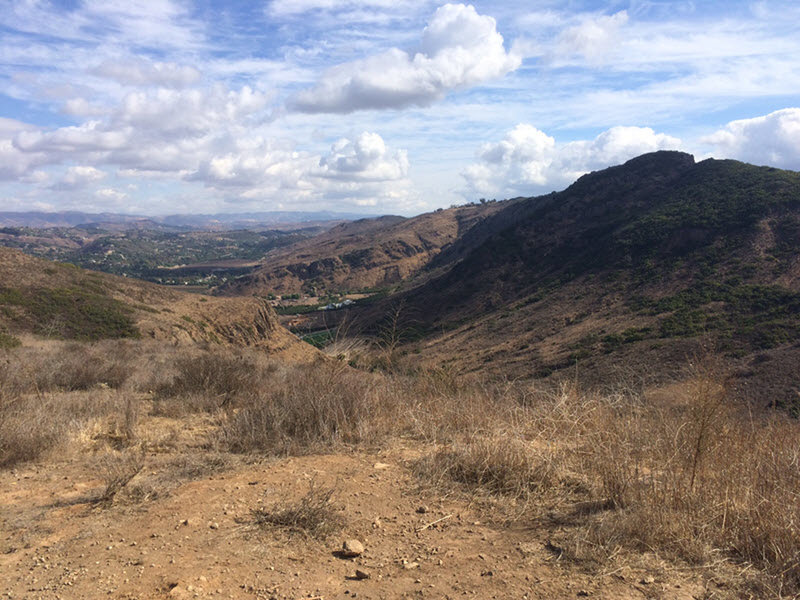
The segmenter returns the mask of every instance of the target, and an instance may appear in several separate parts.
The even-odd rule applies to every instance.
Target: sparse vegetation
[[[559,524],[553,538],[565,555],[589,567],[606,565],[628,552],[654,551],[665,559],[706,566],[722,557],[758,568],[760,584],[769,590],[800,590],[800,506],[797,458],[800,454],[798,423],[780,415],[754,416],[729,401],[725,373],[712,363],[696,362],[690,379],[644,397],[637,388],[601,393],[580,390],[573,383],[557,386],[525,382],[488,382],[441,369],[412,375],[358,372],[335,360],[308,366],[280,366],[247,352],[165,350],[150,346],[171,369],[151,372],[162,383],[150,404],[140,390],[153,389],[141,372],[118,378],[111,387],[105,368],[134,355],[129,341],[95,346],[58,343],[35,365],[26,347],[10,350],[3,365],[0,412],[0,466],[7,468],[43,458],[55,446],[101,453],[94,469],[103,486],[99,499],[108,507],[121,497],[133,501],[156,500],[186,480],[228,468],[235,461],[227,452],[247,454],[250,461],[262,456],[331,452],[401,441],[423,451],[412,467],[422,482],[447,494],[466,494],[490,505],[493,520]],[[304,497],[257,508],[250,521],[322,538],[341,527],[341,513],[331,505],[332,488],[313,486]],[[201,460],[195,448],[182,455],[175,448],[179,435],[148,431],[152,414],[177,424],[186,419],[202,424],[203,446],[217,450]],[[172,454],[152,476],[148,467],[165,448]],[[43,377],[44,364],[59,365],[60,378]],[[156,358],[128,362],[150,372]],[[80,373],[83,363],[100,363],[95,373]],[[32,370],[17,369],[23,359]],[[192,404],[204,394],[208,403]],[[165,412],[164,401],[176,408]]]
[[[332,502],[332,498],[335,492],[335,488],[326,488],[319,486],[312,479],[309,483],[309,489],[301,498],[293,502],[283,501],[268,508],[255,509],[251,511],[253,523],[258,526],[274,526],[282,528],[292,533],[300,534],[323,539],[339,532],[344,526],[345,520],[341,512],[335,508]]]

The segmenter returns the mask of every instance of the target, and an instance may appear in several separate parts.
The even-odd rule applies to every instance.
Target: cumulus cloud
[[[409,164],[406,150],[390,151],[379,134],[375,133],[365,132],[352,141],[343,137],[333,145],[329,154],[321,158],[319,162],[319,176],[342,180],[365,181],[390,181],[405,178],[408,172]]]
[[[800,170],[800,108],[785,108],[760,117],[733,121],[713,134],[700,140],[715,147],[714,155],[727,158],[732,158],[756,164],[764,164],[787,169]]]
[[[60,163],[61,157],[51,156],[58,153],[68,154],[86,152],[101,152],[120,147],[127,143],[131,135],[132,130],[107,130],[100,121],[89,121],[79,126],[71,126],[60,128],[50,131],[22,131],[14,137],[14,146],[24,152],[45,152],[50,153],[50,160]]]
[[[299,152],[284,143],[264,139],[240,140],[235,150],[214,155],[202,161],[198,169],[185,177],[190,181],[202,181],[206,186],[221,189],[258,190],[262,193],[293,190],[307,196],[322,196],[347,190],[350,196],[361,196],[363,186],[365,195],[374,194],[377,187],[393,184],[406,178],[409,164],[406,151],[390,149],[378,133],[364,132],[354,140],[344,138],[334,143],[329,154],[321,157],[307,152]]]
[[[178,90],[161,88],[128,94],[106,119],[89,120],[80,125],[64,127],[48,131],[33,129],[20,130],[12,137],[14,149],[25,154],[41,153],[52,164],[75,160],[118,164],[127,168],[149,171],[173,171],[196,169],[198,156],[206,153],[222,139],[231,137],[230,130],[238,127],[265,107],[267,96],[246,86],[237,91],[216,86],[205,90],[194,89]]]
[[[447,4],[438,9],[423,33],[418,49],[412,53],[395,48],[368,58],[336,66],[325,72],[315,86],[296,95],[290,102],[290,107],[300,112],[317,113],[347,113],[364,109],[384,109],[428,105],[444,97],[449,91],[469,87],[503,75],[520,67],[521,58],[505,51],[502,37],[496,28],[496,22],[492,17],[479,15],[471,5]]]
[[[74,190],[84,188],[90,184],[101,180],[106,177],[106,173],[91,166],[83,166],[81,165],[69,167],[63,177],[50,188],[56,190]]]
[[[35,126],[12,119],[0,117],[0,180],[9,180],[22,179],[30,170],[47,162],[47,158],[45,154],[38,152],[24,152],[14,144],[15,137],[23,133],[34,134],[39,130]]]
[[[682,144],[677,138],[654,132],[651,128],[633,127],[614,127],[602,133],[592,140],[581,140],[559,145],[555,139],[529,124],[519,124],[499,142],[484,144],[478,153],[478,161],[466,168],[462,174],[466,181],[469,195],[505,195],[509,196],[540,193],[566,186],[582,174],[617,164],[644,153],[664,149],[676,149]]]
[[[145,91],[132,93],[126,96],[113,117],[113,122],[117,127],[130,125],[140,130],[158,131],[166,136],[199,134],[232,122],[236,122],[263,109],[267,105],[268,97],[245,86],[238,91],[225,89],[218,85],[206,90],[192,89],[179,91],[161,88],[154,91]]]
[[[391,149],[377,133],[365,132],[353,139],[343,138],[332,145],[330,152],[325,155],[297,151],[285,142],[256,138],[239,140],[235,149],[214,155],[202,161],[197,170],[184,176],[186,180],[202,182],[205,187],[217,190],[234,202],[247,202],[279,198],[283,201],[310,205],[323,201],[360,206],[375,206],[390,201],[394,207],[407,205],[414,197],[413,186],[406,176],[409,165],[406,151]]]
[[[96,191],[94,195],[99,199],[104,201],[119,202],[127,198],[127,194],[118,190],[111,188],[103,188]]]

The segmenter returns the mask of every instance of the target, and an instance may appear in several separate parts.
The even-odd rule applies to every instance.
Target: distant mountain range
[[[25,212],[0,212],[0,226],[44,228],[53,227],[70,227],[92,225],[102,225],[106,228],[143,228],[148,229],[171,228],[198,230],[221,230],[266,228],[277,229],[285,227],[296,228],[300,225],[315,225],[326,222],[346,221],[363,218],[365,214],[324,211],[303,212],[295,211],[280,211],[200,215],[190,214],[181,214],[162,216],[151,216],[105,213],[88,213],[76,211],[46,212],[36,211]]]

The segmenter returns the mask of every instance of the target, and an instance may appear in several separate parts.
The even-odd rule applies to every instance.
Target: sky
[[[800,171],[800,4],[794,0],[739,1],[735,0],[509,0],[466,4],[419,0],[0,0],[0,211],[71,210],[143,214],[220,213],[285,210],[411,215],[474,200],[536,195],[564,189],[579,176],[661,148],[689,151],[698,159],[728,158]]]

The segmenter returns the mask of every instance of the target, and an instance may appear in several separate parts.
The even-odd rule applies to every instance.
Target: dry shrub
[[[332,498],[335,492],[335,488],[325,488],[319,487],[311,480],[308,492],[297,501],[279,503],[271,507],[251,510],[252,520],[255,525],[262,526],[272,525],[285,529],[292,533],[296,533],[316,538],[325,538],[338,532],[345,526],[344,516],[332,504]]]
[[[254,357],[243,354],[236,354],[219,351],[209,351],[199,354],[187,354],[176,356],[174,363],[176,373],[170,380],[155,387],[156,400],[155,413],[174,417],[193,412],[213,412],[224,406],[243,401],[257,393],[258,388],[262,387],[270,371],[276,369],[257,364]]]
[[[116,388],[123,384],[130,372],[124,347],[117,343],[105,343],[91,344],[70,343],[56,348],[52,353],[46,354],[39,359],[38,363],[29,368],[34,374],[35,384],[40,391],[53,390],[73,391],[90,389],[97,386]]]
[[[561,481],[561,467],[556,454],[546,449],[537,449],[529,441],[499,431],[490,436],[477,436],[444,447],[417,462],[414,469],[417,474],[433,481],[449,480],[464,484],[467,488],[519,499],[528,499],[534,493],[552,489]]]
[[[261,452],[272,454],[306,453],[317,449],[328,448],[341,444],[355,444],[375,440],[379,434],[381,404],[369,379],[363,375],[335,363],[290,368],[238,408],[230,410],[221,427],[221,441],[229,450],[240,453]]]
[[[94,406],[92,413],[86,415],[89,421],[93,420],[95,424],[94,430],[91,437],[94,442],[101,442],[119,450],[132,445],[139,439],[137,429],[141,412],[141,405],[138,399],[129,394],[113,393],[107,399],[108,404],[104,410],[101,406]]]
[[[101,503],[111,504],[117,496],[144,467],[144,452],[131,449],[123,452],[109,452],[99,458],[96,463],[95,468],[97,475],[105,486],[96,500]]]
[[[161,461],[157,458],[148,464],[148,473],[139,475],[134,483],[130,483],[124,487],[122,497],[126,501],[132,503],[141,503],[155,500],[166,497],[170,494],[172,490],[189,480],[203,478],[232,468],[237,463],[231,455],[212,452],[192,452],[194,453],[172,455]]]
[[[593,449],[582,468],[598,482],[596,499],[617,510],[602,513],[589,520],[578,542],[592,559],[625,546],[637,550],[657,550],[696,564],[704,564],[720,553],[754,564],[774,576],[775,590],[800,592],[800,428],[796,422],[777,415],[755,418],[733,405],[727,396],[726,374],[713,364],[699,363],[684,386],[683,394],[661,404],[610,403],[597,413],[595,432],[588,440]]]
[[[607,391],[604,395],[583,393],[572,383],[549,389],[520,384],[464,384],[437,373],[412,385],[418,392],[409,409],[414,433],[439,447],[416,463],[415,470],[421,477],[438,484],[454,482],[457,486],[502,500],[527,500],[528,517],[550,516],[571,529],[568,556],[602,562],[624,550],[655,552],[702,566],[721,556],[755,565],[772,577],[771,595],[800,592],[800,423],[780,415],[754,417],[728,399],[726,372],[709,357],[694,362],[689,379],[660,398],[645,398],[629,389]]]
[[[566,386],[549,389],[505,383],[471,389],[455,388],[457,395],[448,397],[446,391],[438,394],[442,400],[436,402],[434,419],[446,418],[438,449],[415,463],[414,468],[417,475],[437,485],[453,482],[473,493],[503,497],[517,507],[521,504],[537,514],[572,501],[580,493],[586,493],[585,477],[575,468],[576,438],[587,429],[586,416],[592,414],[594,401],[583,398]],[[460,398],[467,398],[465,415],[457,416]],[[525,516],[515,507],[515,517]]]
[[[50,398],[27,397],[7,398],[0,398],[0,468],[10,468],[20,463],[35,460],[64,440],[68,424],[61,417],[54,402]]]

